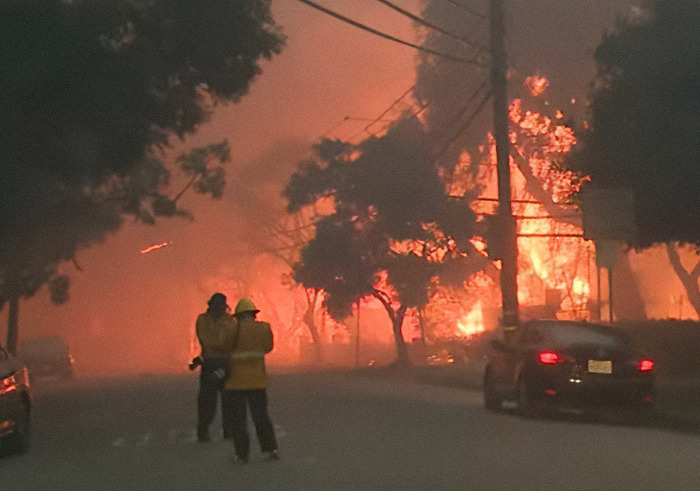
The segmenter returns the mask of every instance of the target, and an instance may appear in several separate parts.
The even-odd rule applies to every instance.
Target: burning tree
[[[384,137],[371,139],[359,145],[327,140],[316,146],[316,158],[303,162],[286,189],[290,212],[330,195],[336,201],[333,213],[317,221],[315,238],[302,250],[301,260],[295,266],[294,279],[324,295],[325,306],[337,320],[346,317],[357,300],[370,294],[382,302],[392,322],[399,360],[406,361],[406,352],[401,327],[409,308],[423,308],[433,339],[457,337],[484,330],[486,308],[497,306],[498,262],[492,255],[500,240],[490,220],[495,203],[495,147],[490,136],[473,165],[466,153],[452,171],[435,168],[422,125],[415,119],[395,125]],[[548,315],[587,319],[589,312],[591,247],[582,237],[580,212],[571,199],[586,179],[560,165],[577,140],[559,111],[552,117],[524,109],[522,100],[512,101],[510,116],[512,148],[511,165],[521,254],[519,282],[524,306],[545,305],[549,290],[559,295]],[[475,223],[474,213],[483,217]]]
[[[301,163],[298,171],[292,177],[285,193],[289,201],[288,210],[292,212],[323,197],[332,196],[336,205],[333,212],[316,223],[316,235],[302,251],[300,260],[294,267],[294,278],[308,287],[324,291],[325,308],[336,319],[342,319],[350,314],[353,305],[364,296],[373,296],[382,302],[392,322],[397,351],[397,363],[408,363],[408,355],[402,332],[402,326],[407,309],[427,304],[431,289],[450,278],[466,278],[468,274],[442,274],[448,271],[464,271],[472,267],[470,258],[464,251],[473,234],[475,216],[467,200],[452,200],[430,156],[428,140],[420,122],[413,117],[399,122],[382,137],[373,137],[357,145],[339,141],[325,140],[315,147],[316,158]]]
[[[514,213],[518,222],[519,270],[519,294],[524,305],[547,305],[547,291],[561,298],[554,298],[554,311],[545,313],[550,317],[558,312],[563,316],[578,318],[589,316],[588,304],[589,288],[588,267],[590,263],[591,247],[582,237],[582,223],[580,211],[573,198],[587,178],[562,167],[562,163],[577,141],[572,129],[564,123],[564,114],[557,110],[552,117],[525,108],[523,99],[515,99],[510,106],[511,172]],[[482,197],[495,196],[495,168],[494,145],[491,140],[483,157],[483,165],[478,181],[484,184]],[[485,200],[474,205],[486,213],[493,205],[493,201]],[[486,234],[489,246],[498,240],[487,227]],[[563,304],[560,312],[559,299]]]
[[[588,316],[589,280],[587,276],[591,247],[582,238],[580,213],[569,198],[580,184],[578,175],[562,171],[562,162],[575,140],[571,127],[578,108],[572,98],[559,93],[553,95],[559,100],[573,101],[561,109],[568,114],[554,113],[549,81],[531,65],[518,60],[525,52],[527,60],[537,59],[538,69],[547,68],[546,56],[539,57],[546,36],[540,36],[537,28],[536,44],[522,31],[510,41],[508,60],[516,59],[508,69],[510,94],[518,94],[511,108],[509,133],[511,140],[510,170],[513,212],[517,220],[518,244],[518,297],[525,317],[540,314],[582,317]],[[481,216],[476,230],[486,242],[486,253],[493,259],[499,257],[499,229],[497,220],[492,219],[497,205],[496,172],[493,139],[487,132],[493,123],[493,115],[484,109],[491,95],[487,72],[477,64],[471,65],[450,63],[424,51],[419,57],[414,95],[420,103],[429,106],[424,118],[425,128],[436,142],[436,163],[449,175],[465,174],[465,189],[479,188],[480,198],[472,207]],[[470,49],[453,37],[431,29],[423,32],[425,46],[441,53],[464,55],[467,48],[475,61],[489,62],[489,47],[483,43],[487,23],[460,8],[448,9],[444,2],[430,1],[424,4],[422,17],[472,41]],[[499,262],[494,260],[486,260],[480,277],[491,287],[498,282]],[[524,10],[547,9],[548,3],[541,2],[535,7],[512,4],[508,7],[513,19],[521,18]],[[548,298],[553,299],[551,308],[541,311]],[[559,66],[551,66],[553,75],[561,75]]]
[[[202,4],[190,2],[100,1],[95,2],[50,0],[39,2],[3,2],[0,8],[0,64],[0,105],[6,110],[0,128],[4,136],[0,148],[3,177],[0,181],[0,306],[10,303],[7,348],[13,352],[17,342],[18,298],[33,296],[41,286],[50,281],[54,302],[66,301],[67,279],[56,275],[59,262],[74,259],[76,252],[100,240],[119,228],[126,213],[151,224],[155,217],[183,214],[164,192],[169,172],[154,154],[156,148],[167,146],[172,134],[182,138],[196,131],[217,101],[236,101],[246,93],[253,78],[261,72],[258,61],[279,52],[283,43],[269,12],[269,1],[233,2],[219,0]],[[208,158],[227,158],[227,145],[210,146],[185,156],[178,164],[191,178],[194,189],[215,196],[220,195],[223,178],[222,169]]]
[[[637,234],[628,241],[629,246],[640,250],[665,242],[671,264],[681,281],[696,312],[700,316],[700,262],[687,269],[681,263],[677,248],[685,245],[697,251],[700,244],[700,193],[696,190],[700,178],[700,168],[697,164],[697,143],[700,132],[700,94],[697,89],[700,84],[700,33],[697,28],[700,18],[700,4],[692,0],[655,1],[643,15],[635,19],[620,20],[614,32],[603,39],[595,54],[599,72],[593,83],[590,110],[590,127],[581,133],[581,145],[567,164],[591,177],[591,186],[612,189],[628,189],[634,193],[634,212]]]
[[[421,124],[414,120],[394,126],[386,136],[357,145],[327,140],[316,146],[316,158],[302,163],[287,188],[290,212],[329,195],[335,200],[334,213],[318,221],[316,236],[302,252],[302,259],[295,267],[295,279],[327,295],[325,305],[338,318],[348,315],[355,300],[365,295],[373,295],[383,303],[392,321],[400,358],[405,356],[400,324],[410,307],[421,307],[433,339],[457,337],[484,330],[485,312],[500,305],[496,298],[499,270],[497,252],[500,238],[491,218],[495,210],[496,182],[495,145],[491,136],[470,155],[464,152],[453,169],[435,167],[434,152],[424,152],[425,164],[438,184],[424,187],[422,193],[437,193],[450,204],[468,205],[480,218],[477,222],[455,219],[447,213],[432,221],[426,214],[436,197],[408,201],[398,193],[392,196],[391,185],[399,185],[402,191],[410,187],[401,176],[424,184],[428,180],[407,163],[431,146]],[[520,302],[531,315],[574,318],[589,318],[591,244],[582,238],[581,213],[573,198],[587,179],[561,165],[577,141],[561,110],[551,116],[527,109],[525,100],[517,99],[511,103],[509,119],[512,151],[510,160],[515,214],[518,221]],[[401,167],[393,167],[382,159],[383,151],[402,161]],[[371,154],[372,144],[383,149]],[[394,175],[395,184],[383,175]],[[538,88],[547,80],[540,76]],[[387,217],[397,217],[387,224]],[[541,94],[539,90],[529,102]],[[451,228],[438,225],[446,222]]]

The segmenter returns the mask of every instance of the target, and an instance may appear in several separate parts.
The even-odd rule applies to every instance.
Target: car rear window
[[[545,336],[559,345],[567,346],[572,345],[596,345],[614,348],[622,348],[627,346],[626,340],[620,336],[614,333],[606,333],[600,330],[590,326],[580,325],[549,325],[540,327],[540,329]]]

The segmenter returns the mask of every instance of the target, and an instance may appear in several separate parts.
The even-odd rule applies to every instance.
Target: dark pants
[[[224,387],[225,377],[218,377],[215,373],[217,370],[226,369],[226,362],[218,359],[208,360],[204,359],[201,369],[198,399],[198,420],[197,431],[199,440],[208,440],[209,436],[209,428],[214,419],[216,414],[219,397],[221,393],[222,415],[224,434],[224,438],[231,438],[226,429],[230,426],[227,419],[230,412],[226,408],[226,401],[223,395]]]
[[[250,451],[250,440],[247,428],[247,409],[250,408],[251,417],[253,421],[256,433],[262,452],[269,452],[277,449],[277,444],[274,429],[268,413],[267,394],[265,388],[256,390],[224,390],[224,398],[227,402],[225,406],[230,413],[228,420],[231,425],[231,434],[233,439],[236,456],[242,459],[247,459]]]

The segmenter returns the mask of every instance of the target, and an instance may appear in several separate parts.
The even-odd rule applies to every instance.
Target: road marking
[[[186,436],[181,440],[185,443],[196,443],[197,441],[197,433],[196,428],[191,428],[186,432]]]
[[[152,438],[152,434],[151,433],[147,433],[142,435],[141,436],[138,440],[137,439],[136,446],[147,446],[150,442]]]
[[[120,436],[114,439],[111,444],[112,447],[123,448],[131,446],[142,447],[166,443],[168,445],[195,444],[198,442],[196,428],[170,428],[164,435],[156,433],[149,432],[129,437]],[[224,441],[222,428],[212,429],[211,436],[211,442],[215,443],[220,441]],[[287,438],[287,431],[280,425],[274,424],[275,435],[279,438]]]
[[[112,446],[115,447],[122,447],[126,443],[126,439],[122,437],[120,437],[113,441]]]

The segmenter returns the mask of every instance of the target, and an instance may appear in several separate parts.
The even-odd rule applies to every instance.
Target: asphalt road
[[[700,435],[653,426],[638,427],[608,422],[588,422],[575,418],[525,420],[507,412],[493,414],[484,411],[480,392],[382,376],[363,377],[347,373],[274,374],[269,392],[271,415],[277,430],[281,461],[263,462],[255,440],[249,464],[234,464],[232,444],[222,438],[218,425],[211,443],[199,444],[195,438],[196,373],[179,375],[138,376],[113,379],[68,381],[44,380],[36,383],[32,446],[27,454],[0,459],[0,489],[60,490],[64,489],[157,490],[174,489],[581,489],[700,489]]]

